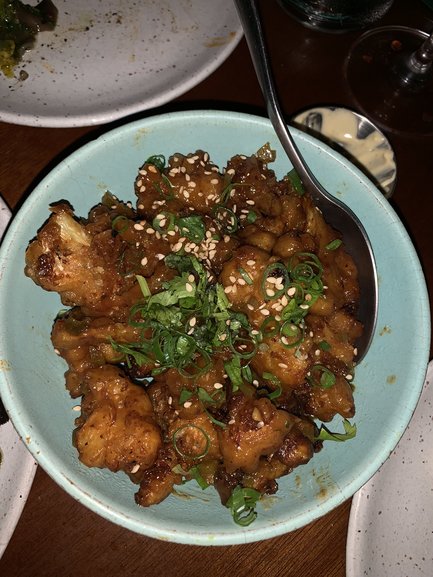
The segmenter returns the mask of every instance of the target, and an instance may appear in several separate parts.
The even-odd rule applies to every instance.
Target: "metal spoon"
[[[292,137],[283,116],[275,89],[261,23],[257,0],[234,0],[243,28],[256,73],[265,99],[270,120],[288,157],[307,191],[323,214],[326,221],[342,234],[347,249],[357,265],[361,298],[357,316],[364,326],[363,334],[357,343],[358,354],[357,363],[364,357],[370,345],[376,324],[378,300],[377,273],[372,247],[364,227],[356,216],[349,208],[326,191],[317,180],[308,167]]]

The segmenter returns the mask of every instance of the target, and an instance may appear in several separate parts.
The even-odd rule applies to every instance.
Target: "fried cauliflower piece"
[[[260,458],[274,453],[281,445],[289,430],[289,414],[276,408],[269,399],[265,398],[254,399],[248,398],[242,394],[235,394],[229,402],[229,415],[230,419],[228,427],[219,431],[220,447],[226,471],[231,473],[239,469],[247,473],[257,470]]]
[[[168,167],[161,169],[153,159],[148,160],[139,170],[135,183],[135,190],[137,197],[137,212],[151,220],[155,215],[155,211],[160,212],[167,211],[179,215],[184,211],[189,212],[193,210],[203,214],[211,214],[216,202],[221,196],[225,187],[225,180],[215,165],[211,162],[207,153],[199,150],[186,156],[179,153],[171,156],[168,162]]]
[[[160,430],[155,421],[152,405],[147,394],[143,388],[132,383],[117,367],[106,365],[102,367],[88,370],[83,377],[83,385],[84,395],[81,407],[82,413],[77,422],[78,426],[74,432],[74,440],[81,462],[89,467],[107,468],[115,472],[122,470],[131,475],[146,470],[154,464],[162,444]]]
[[[266,302],[264,294],[264,275],[268,266],[279,260],[260,248],[242,245],[234,254],[232,259],[225,264],[220,275],[220,279],[234,308],[246,314],[252,326],[257,330],[261,329],[266,318],[270,314],[272,303]],[[308,358],[306,354],[301,357],[295,354],[297,349],[288,349],[282,345],[280,338],[274,337],[263,338],[263,345],[257,348],[256,353],[250,364],[257,374],[272,373],[280,382],[284,388],[291,389],[303,382],[308,369]],[[306,339],[302,349],[307,350],[310,345]],[[249,278],[249,282],[244,281],[245,274]]]
[[[52,207],[52,214],[46,223],[38,233],[36,239],[31,242],[26,252],[26,261],[25,274],[45,290],[58,292],[64,305],[70,306],[90,306],[101,301],[110,294],[118,294],[125,290],[125,278],[118,272],[116,264],[120,246],[116,236],[105,235],[103,244],[96,242],[98,235],[92,236],[84,224],[76,219],[70,206],[63,203]]]

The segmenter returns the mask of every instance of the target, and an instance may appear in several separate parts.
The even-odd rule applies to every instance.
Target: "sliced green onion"
[[[147,298],[147,297],[151,296],[151,293],[147,282],[145,278],[146,277],[144,277],[140,275],[136,275],[136,278],[140,287],[143,297]]]
[[[200,401],[204,403],[215,404],[215,400],[204,388],[198,387],[197,390],[197,394]]]
[[[117,215],[112,221],[111,225],[113,230],[120,234],[126,231],[129,227],[129,219],[126,217],[122,215]]]
[[[241,526],[248,526],[256,519],[257,515],[255,508],[256,504],[262,495],[256,489],[242,487],[238,485],[233,491],[226,504],[226,507],[229,508],[235,523]]]
[[[321,350],[325,351],[329,351],[331,348],[331,346],[327,341],[323,340],[318,343],[318,348]]]
[[[221,205],[216,205],[212,211],[214,219],[220,224],[223,230],[229,234],[233,234],[238,228],[238,220],[234,212],[230,209],[225,206]]]
[[[194,393],[188,389],[182,388],[179,397],[179,405],[182,405],[195,395],[194,394]]]
[[[207,433],[200,427],[191,423],[188,423],[177,428],[174,432],[172,438],[173,445],[176,451],[182,458],[193,459],[201,459],[208,453],[210,445],[210,439]],[[197,453],[189,454],[183,452],[180,446],[182,440],[182,436],[185,435],[188,429],[194,430],[194,434],[198,431],[201,436],[201,445],[204,445],[204,448],[198,448]]]
[[[310,369],[310,374],[307,378],[308,382],[313,386],[319,386],[326,389],[330,388],[334,385],[336,381],[336,377],[334,373],[328,368],[320,364],[315,364]]]
[[[323,423],[319,429],[319,433],[315,438],[316,440],[325,441],[332,441],[343,442],[351,439],[355,437],[357,431],[356,424],[352,424],[346,419],[343,420],[343,426],[346,433],[331,432]]]
[[[210,420],[214,425],[218,426],[223,429],[227,428],[227,424],[223,422],[218,420],[206,409],[205,408],[205,412]]]
[[[252,285],[253,283],[253,281],[249,274],[241,267],[239,267],[239,273],[240,273],[242,277],[248,285]]]
[[[291,183],[296,193],[301,196],[305,193],[303,185],[301,180],[298,174],[295,169],[292,169],[286,176],[286,177]]]
[[[285,348],[293,348],[299,346],[303,342],[305,334],[305,329],[304,325],[299,324],[295,324],[291,321],[286,321],[281,325],[280,332],[280,336],[282,344]]]
[[[150,164],[154,166],[161,172],[165,168],[166,160],[164,155],[160,154],[158,155],[153,155],[148,158],[145,162],[145,164]]]
[[[263,273],[261,286],[263,295],[265,300],[267,301],[279,298],[280,296],[284,294],[290,281],[289,274],[284,264],[280,262],[275,262],[267,266]],[[274,285],[269,286],[268,277],[282,278],[282,288],[278,289]],[[269,294],[270,289],[273,294]]]
[[[342,240],[340,239],[335,239],[326,245],[325,248],[330,251],[336,250],[338,248],[342,245]]]
[[[271,338],[280,332],[280,323],[276,320],[275,316],[267,316],[260,326],[260,330],[263,338]]]
[[[248,224],[253,224],[257,219],[257,214],[253,211],[250,210],[247,215],[246,220]]]
[[[191,476],[194,480],[195,479],[198,484],[202,490],[208,489],[209,485],[206,481],[201,474],[200,470],[198,465],[195,465],[190,468],[188,472]]]

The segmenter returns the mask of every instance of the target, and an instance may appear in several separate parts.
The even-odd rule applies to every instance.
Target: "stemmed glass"
[[[413,134],[433,134],[433,31],[430,35],[417,29],[400,26],[383,26],[368,31],[361,35],[351,47],[345,63],[345,78],[355,103],[359,110],[382,128],[391,132]]]

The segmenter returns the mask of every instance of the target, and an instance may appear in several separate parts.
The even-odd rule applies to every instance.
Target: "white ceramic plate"
[[[40,33],[34,50],[26,54],[20,66],[16,68],[16,77],[22,69],[29,75],[26,80],[10,79],[0,76],[0,120],[17,124],[58,127],[92,125],[106,123],[131,114],[162,105],[184,93],[210,75],[231,53],[242,36],[241,28],[233,0],[105,0],[53,0],[60,13],[55,31]]]
[[[12,535],[28,496],[36,469],[36,464],[16,432],[10,421],[0,427],[0,557],[1,557]],[[10,212],[0,196],[0,240],[10,218]],[[6,369],[0,366],[1,371]]]
[[[347,577],[431,577],[433,573],[433,455],[431,449],[433,441],[433,360],[429,366],[422,394],[412,419],[405,433],[397,447],[375,476],[355,494],[352,505],[349,526],[347,546]]]

